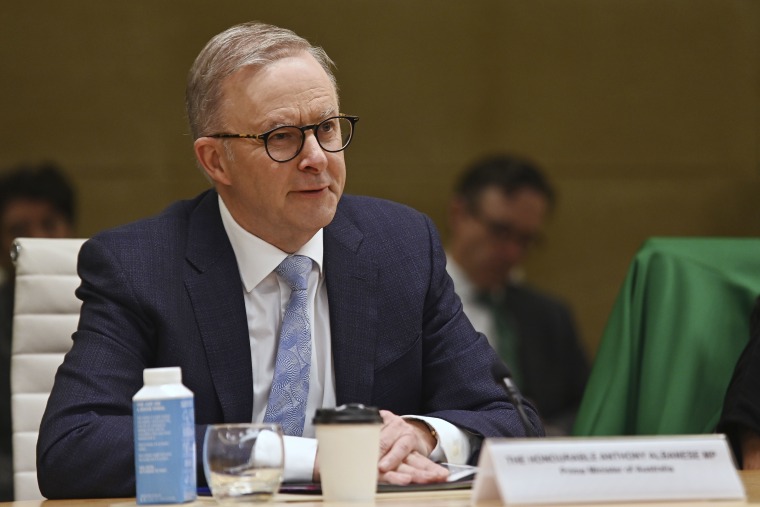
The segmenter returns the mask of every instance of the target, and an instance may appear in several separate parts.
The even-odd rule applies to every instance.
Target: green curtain
[[[724,396],[736,362],[749,337],[749,318],[754,301],[760,293],[760,239],[704,238],[654,238],[647,241],[634,258],[603,335],[573,432],[579,436],[616,435],[698,434],[712,432],[719,418]]]

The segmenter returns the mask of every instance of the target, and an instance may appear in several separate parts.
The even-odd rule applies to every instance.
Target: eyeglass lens
[[[266,148],[270,156],[277,161],[286,161],[295,157],[302,148],[306,134],[301,128],[293,126],[285,126],[272,131],[266,139]],[[352,134],[352,122],[346,118],[334,117],[323,121],[314,128],[315,136],[322,149],[329,152],[337,152],[342,150],[349,144]]]

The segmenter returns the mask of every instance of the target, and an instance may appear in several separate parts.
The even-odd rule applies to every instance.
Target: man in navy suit
[[[196,440],[199,451],[207,424],[264,420],[278,351],[278,331],[291,288],[274,270],[290,255],[308,256],[308,318],[310,322],[311,352],[305,423],[299,434],[286,436],[286,480],[312,479],[319,476],[317,448],[311,419],[316,409],[354,402],[380,407],[383,420],[378,479],[397,484],[444,481],[448,473],[434,461],[474,462],[484,437],[525,435],[519,417],[489,373],[498,357],[465,317],[445,268],[445,257],[433,225],[427,217],[401,205],[370,198],[342,196],[346,174],[343,151],[351,140],[357,118],[339,113],[336,84],[327,55],[287,29],[249,22],[214,36],[196,59],[188,79],[187,107],[197,160],[214,187],[192,200],[175,203],[158,216],[99,234],[84,244],[79,259],[81,315],[73,346],[59,369],[40,430],[37,455],[39,488],[49,498],[135,495],[131,397],[141,388],[144,367],[181,366],[184,384],[195,393]],[[535,431],[543,431],[536,413],[527,407]]]

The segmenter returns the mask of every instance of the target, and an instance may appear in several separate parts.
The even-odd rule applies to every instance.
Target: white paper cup
[[[374,502],[377,486],[380,432],[382,425],[382,420],[377,409],[357,404],[349,404],[333,409],[322,409],[317,411],[314,421],[318,443],[318,458],[323,498],[325,502]]]

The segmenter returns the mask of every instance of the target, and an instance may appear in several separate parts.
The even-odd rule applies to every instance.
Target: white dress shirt
[[[490,345],[497,351],[496,337],[498,336],[496,324],[492,310],[485,304],[477,300],[477,292],[475,287],[470,281],[460,266],[454,261],[453,257],[447,251],[447,271],[454,283],[455,290],[462,302],[464,312],[467,316],[475,329],[485,335]]]
[[[248,324],[253,376],[253,422],[263,421],[273,377],[282,316],[290,295],[290,287],[273,272],[288,254],[243,229],[232,217],[220,196],[219,205],[223,224],[234,251],[240,271]],[[312,270],[308,280],[308,311],[312,326],[312,360],[303,437],[285,436],[285,481],[308,481],[312,479],[317,448],[312,421],[316,409],[336,407],[334,371],[332,357],[328,299],[323,266],[323,232],[321,228],[308,242],[295,253],[313,259]],[[470,453],[472,435],[441,419],[419,416],[406,416],[424,421],[435,430],[439,444],[430,456],[432,460],[464,464]]]

